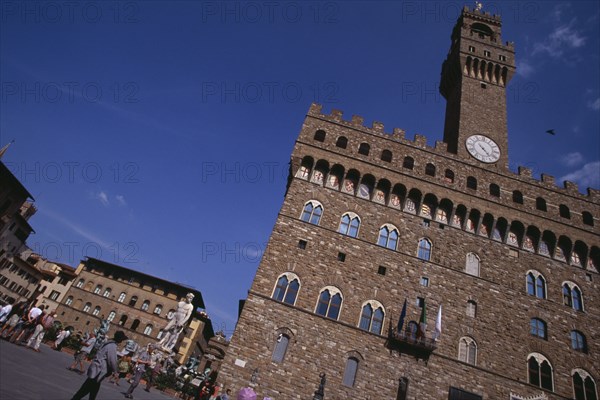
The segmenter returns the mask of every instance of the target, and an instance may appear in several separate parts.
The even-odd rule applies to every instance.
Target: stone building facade
[[[366,128],[361,117],[344,118],[339,110],[324,115],[320,106],[312,104],[291,155],[291,169],[286,196],[221,367],[219,379],[233,389],[251,385],[260,396],[280,400],[321,398],[330,399],[403,399],[426,400],[455,399],[597,399],[600,366],[599,347],[600,190],[590,189],[583,195],[571,181],[557,187],[552,176],[544,175],[537,181],[526,167],[512,173],[508,168],[505,90],[515,67],[513,44],[501,42],[501,18],[465,7],[452,33],[452,47],[442,69],[441,93],[448,99],[444,140],[430,147],[423,136],[408,140],[399,128],[388,134],[380,122]],[[441,325],[436,322],[441,308]]]
[[[65,326],[72,325],[78,330],[90,332],[99,327],[103,317],[111,322],[109,335],[118,330],[123,330],[127,336],[142,346],[159,341],[162,336],[162,330],[176,311],[178,302],[190,292],[195,296],[193,301],[194,309],[205,307],[201,293],[197,290],[134,270],[93,258],[86,258],[77,269],[78,275],[64,297],[63,301],[57,308],[57,319]],[[212,331],[212,325],[209,319],[201,316],[196,311],[188,322],[186,333],[181,335],[175,349],[179,351],[179,362],[183,362],[196,349],[194,344],[205,331]]]

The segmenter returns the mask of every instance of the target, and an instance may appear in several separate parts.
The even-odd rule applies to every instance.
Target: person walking
[[[55,311],[51,311],[44,314],[44,312],[38,319],[38,323],[35,328],[34,333],[30,337],[27,342],[27,347],[32,348],[34,351],[39,352],[39,347],[44,336],[46,331],[50,329],[54,324],[54,320],[57,315],[52,313]]]
[[[130,399],[134,398],[132,394],[135,389],[139,384],[142,377],[146,371],[147,366],[151,365],[151,359],[154,348],[151,344],[148,344],[147,348],[141,351],[138,355],[133,357],[133,361],[136,362],[136,365],[133,373],[132,382],[125,395],[126,398]]]
[[[89,355],[93,349],[96,342],[96,338],[94,333],[91,333],[87,340],[83,341],[82,346],[78,353],[76,353],[74,362],[71,366],[66,369],[78,372],[83,375],[84,371],[84,367],[83,365],[84,361]],[[78,370],[76,367],[78,363],[80,367]]]
[[[117,368],[117,345],[128,339],[123,331],[116,331],[112,340],[106,341],[97,352],[87,371],[87,378],[77,392],[73,396],[71,400],[79,400],[89,394],[89,400],[95,400],[100,388],[101,383],[104,378],[111,375]]]
[[[8,304],[1,308],[0,309],[0,325],[4,324],[4,323],[8,318],[8,316],[12,310],[12,304]]]
[[[54,350],[59,351],[61,351],[62,346],[64,341],[71,335],[71,331],[68,329],[64,329],[59,332],[59,333],[55,341],[53,346]]]

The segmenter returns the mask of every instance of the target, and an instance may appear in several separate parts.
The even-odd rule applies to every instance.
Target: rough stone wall
[[[293,178],[221,369],[220,380],[235,390],[243,386],[253,385],[260,395],[280,399],[310,398],[317,388],[321,371],[327,374],[326,399],[395,399],[400,377],[409,378],[409,399],[445,399],[451,385],[480,395],[487,399],[507,399],[511,391],[527,397],[544,391],[551,399],[572,398],[571,369],[584,368],[599,382],[600,360],[595,355],[600,328],[598,306],[598,273],[594,268],[583,269],[433,220],[426,226],[422,217],[297,178]],[[304,124],[292,156],[292,173],[296,173],[304,156],[345,166],[377,178],[419,189],[422,194],[431,193],[471,209],[524,223],[584,242],[589,246],[598,246],[598,217],[600,210],[595,192],[587,196],[536,181],[527,175],[479,167],[441,149],[427,147],[423,137],[412,142],[359,127],[362,121],[344,122],[338,112],[328,117],[310,112]],[[419,319],[420,310],[415,303],[417,297],[427,298],[428,332],[433,332],[438,305],[443,304],[443,334],[428,362],[388,350],[385,337],[390,323],[395,326],[405,297],[409,301],[406,322]],[[553,393],[527,384],[527,355],[533,352],[544,354],[552,364],[555,389]],[[344,299],[338,322],[314,314],[320,290],[327,285],[339,287]],[[386,308],[382,337],[357,328],[363,303],[368,300],[378,300]],[[298,275],[302,284],[293,307],[270,299],[279,276],[288,270]],[[581,313],[563,305],[561,287],[564,280],[574,281],[583,291],[585,311]],[[376,245],[379,229],[385,223],[393,223],[401,232],[397,252]],[[526,274],[531,268],[543,274],[547,284],[547,300],[527,295]],[[279,330],[287,327],[294,334],[282,365],[270,361]],[[477,342],[477,366],[457,361],[459,339],[467,335]],[[362,218],[358,239],[337,233],[341,216],[351,210]],[[318,200],[325,209],[318,226],[299,220],[306,201]],[[356,355],[360,361],[355,387],[349,389],[341,384],[347,356]],[[571,349],[569,332],[574,329],[585,333],[590,353],[582,354]],[[530,336],[530,319],[536,317],[547,322],[548,340]],[[418,239],[426,237],[434,244],[430,262],[416,258]],[[466,254],[474,251],[481,259],[479,278],[465,273]],[[573,215],[569,221],[558,216],[558,204],[567,204]],[[497,183],[503,190],[500,200],[489,195],[489,183]],[[416,161],[413,171],[402,169],[402,159],[408,154]],[[466,316],[466,306],[469,299],[477,302],[476,318]],[[586,210],[594,215],[594,227],[582,223],[580,213]],[[479,184],[477,192],[465,187],[466,176],[475,176]],[[512,190],[520,190],[525,196],[524,205],[512,203]],[[437,166],[436,177],[426,176],[423,168],[428,161]],[[548,212],[535,209],[535,197],[546,198]],[[359,155],[356,149],[365,141],[371,146],[370,156]],[[451,184],[441,179],[446,168],[454,170],[455,182]],[[382,149],[393,151],[392,164],[379,160]],[[348,138],[347,149],[335,148],[335,141],[341,134]],[[323,144],[312,139],[318,128],[327,132]],[[420,286],[420,277],[429,277],[429,287]],[[388,268],[385,277],[377,273],[379,265]],[[337,261],[338,251],[347,254],[344,262]],[[306,250],[298,247],[299,239],[307,242]],[[244,367],[235,364],[237,359],[246,362]]]

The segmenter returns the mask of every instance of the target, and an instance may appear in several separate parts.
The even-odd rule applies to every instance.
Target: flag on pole
[[[438,340],[441,335],[442,329],[442,307],[440,303],[436,320],[434,338],[436,340]]]
[[[399,334],[402,330],[406,313],[407,302],[406,297],[404,303],[397,326],[397,331]]]
[[[425,299],[423,299],[423,306],[421,314],[418,328],[416,338],[421,338],[419,337],[425,338],[426,326],[426,306]]]
[[[14,140],[13,140],[0,149],[0,160],[4,154],[5,154],[12,143],[14,143]]]

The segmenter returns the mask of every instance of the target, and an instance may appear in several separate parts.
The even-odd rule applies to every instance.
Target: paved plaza
[[[58,352],[45,345],[41,344],[39,353],[22,346],[18,346],[0,339],[0,400],[69,400],[85,380],[85,375],[67,370],[73,360],[72,354],[64,352]],[[129,386],[123,378],[119,387],[104,381],[101,387],[97,400],[125,400],[124,393]],[[152,388],[149,393],[144,391],[144,385],[139,385],[134,392],[134,399],[145,400],[171,400],[172,398]]]

